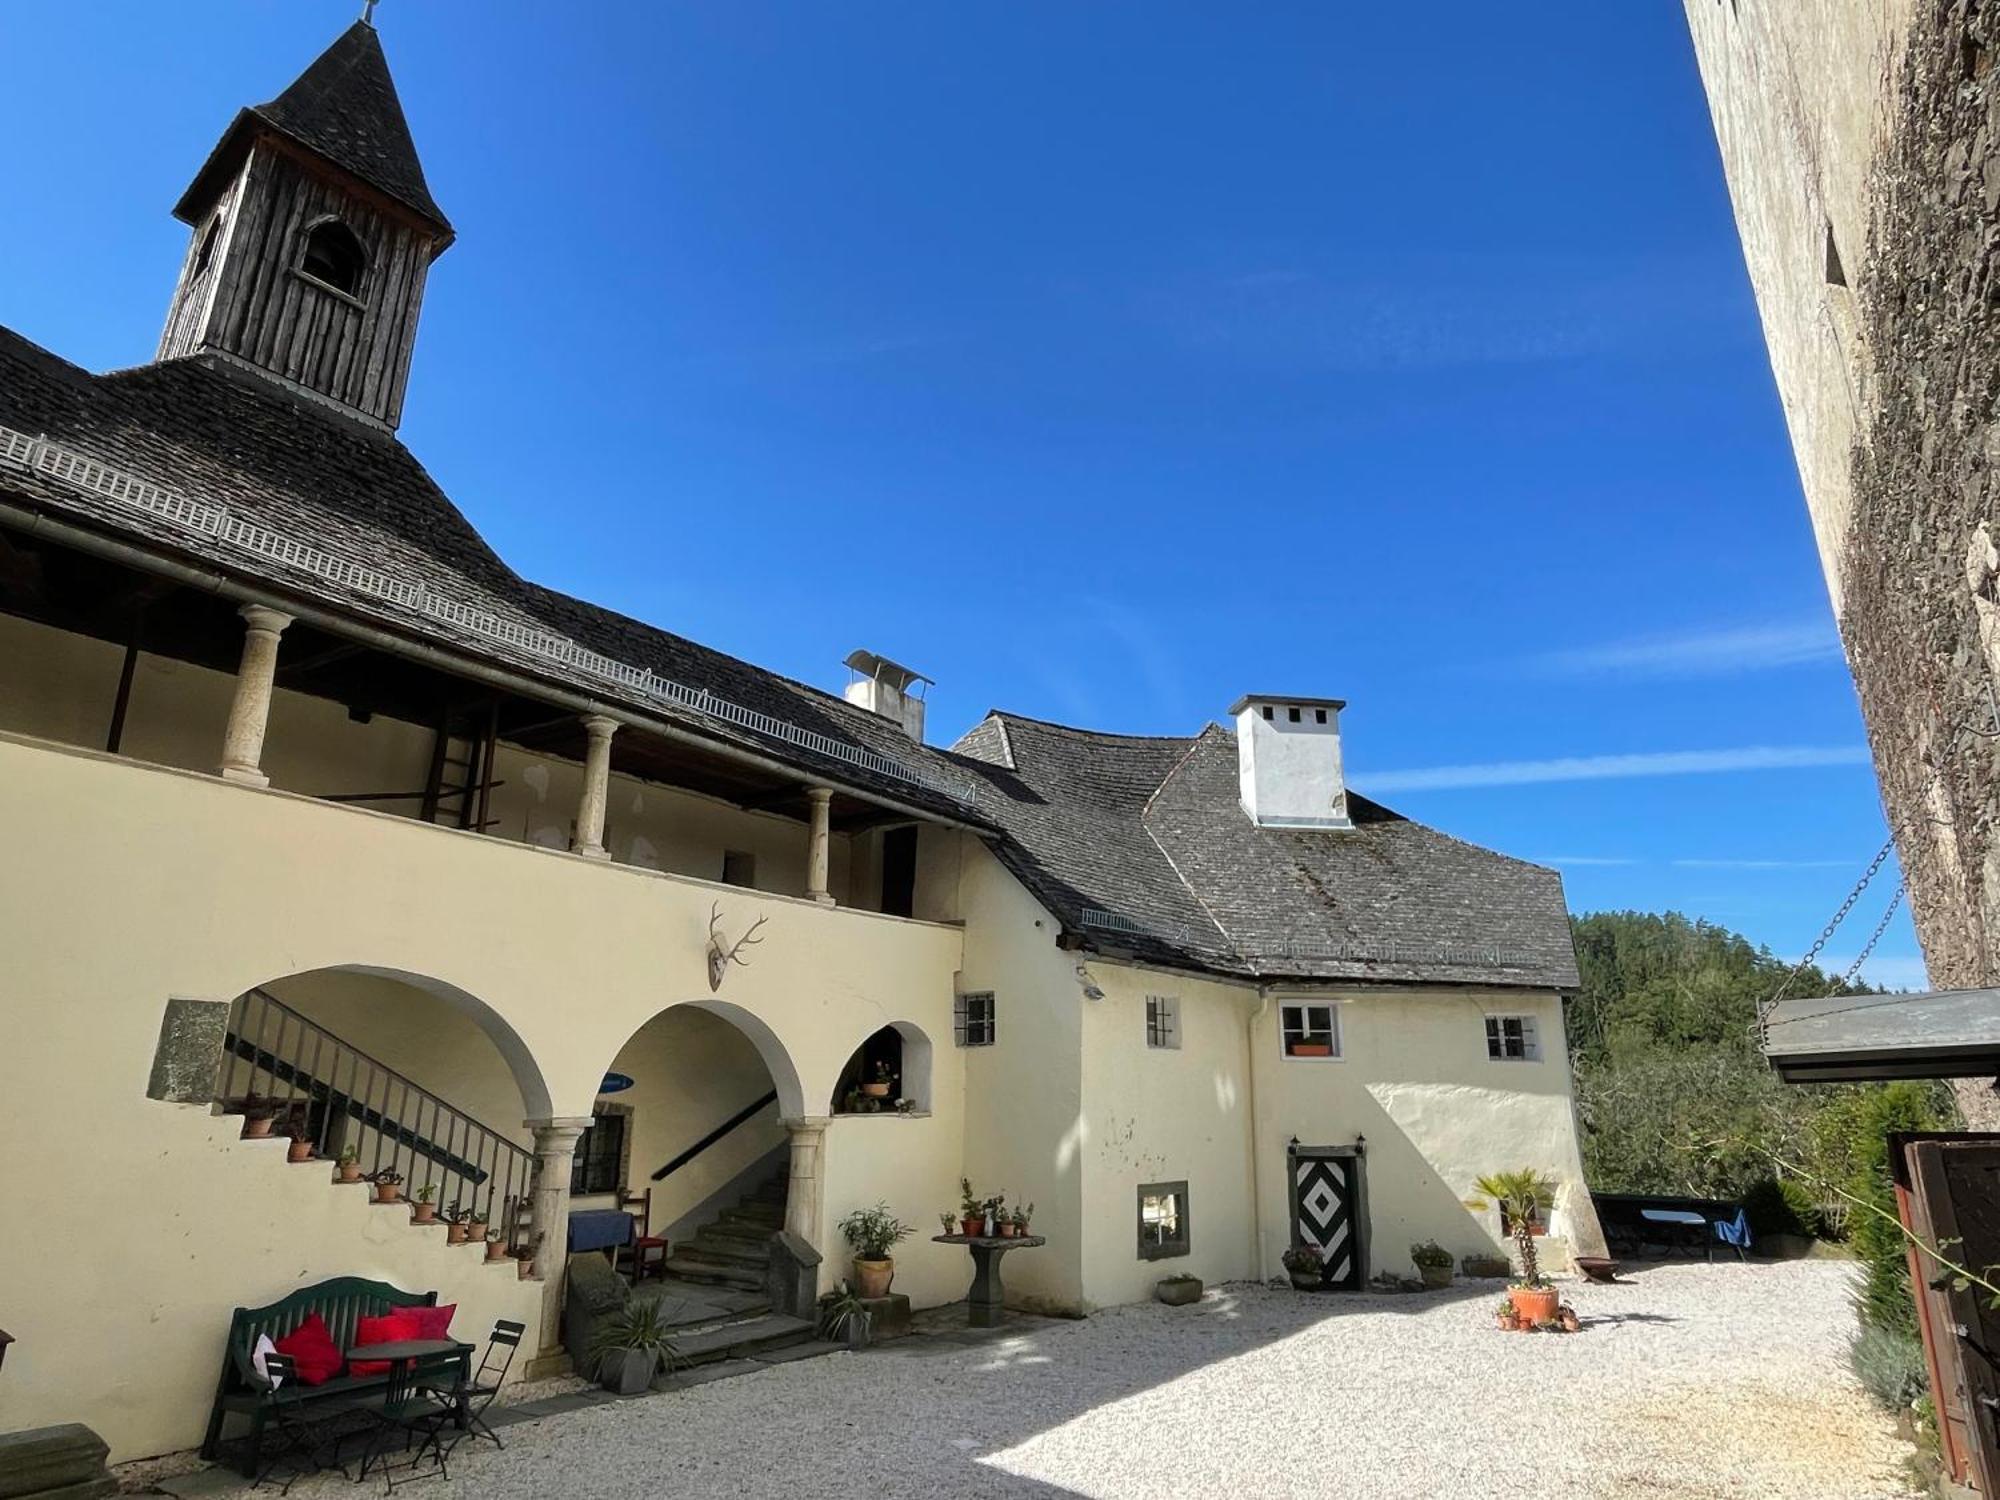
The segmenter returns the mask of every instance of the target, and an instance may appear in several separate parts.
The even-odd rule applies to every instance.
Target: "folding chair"
[[[462,1435],[454,1435],[448,1444],[443,1430],[453,1424],[458,1409],[425,1383],[425,1375],[412,1367],[412,1362],[396,1361],[391,1363],[383,1406],[372,1413],[378,1425],[364,1453],[356,1480],[366,1479],[372,1463],[383,1476],[386,1491],[392,1491],[398,1484],[432,1476],[417,1472],[430,1452],[436,1476],[448,1478],[447,1460]],[[398,1432],[403,1435],[402,1452],[409,1456],[403,1464],[392,1463],[387,1456],[387,1445]]]
[[[273,1352],[263,1355],[264,1368],[270,1388],[268,1429],[275,1429],[276,1448],[265,1450],[263,1434],[268,1425],[261,1423],[253,1430],[251,1462],[254,1472],[251,1488],[260,1488],[283,1468],[286,1473],[277,1493],[284,1495],[296,1479],[332,1466],[321,1462],[318,1456],[322,1441],[302,1415],[299,1403],[283,1396],[287,1387],[296,1392],[300,1387],[293,1357]]]
[[[479,1365],[469,1377],[457,1376],[450,1388],[431,1386],[431,1390],[451,1403],[456,1423],[467,1433],[493,1441],[498,1449],[505,1446],[484,1417],[504,1383],[525,1328],[522,1322],[502,1319],[495,1323]]]

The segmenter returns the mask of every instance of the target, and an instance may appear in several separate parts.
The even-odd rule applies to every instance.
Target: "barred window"
[[[955,1005],[955,1040],[960,1047],[989,1046],[995,1044],[996,1032],[995,999],[994,992],[971,992],[958,995]]]
[[[571,1189],[573,1195],[615,1193],[621,1189],[626,1117],[623,1112],[608,1112],[598,1116],[593,1124],[583,1132],[574,1149]]]
[[[1539,1061],[1540,1053],[1535,1018],[1531,1016],[1489,1016],[1484,1019],[1489,1060]]]
[[[1180,1008],[1178,997],[1150,995],[1146,997],[1146,1043],[1151,1048],[1179,1049],[1181,1045]]]

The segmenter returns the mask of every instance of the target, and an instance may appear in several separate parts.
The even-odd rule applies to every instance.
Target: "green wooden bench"
[[[256,1373],[252,1357],[260,1334],[279,1341],[316,1312],[325,1321],[336,1345],[343,1351],[355,1345],[359,1318],[382,1316],[393,1308],[437,1305],[437,1292],[412,1293],[383,1282],[351,1277],[333,1279],[299,1290],[275,1303],[257,1308],[236,1308],[232,1314],[218,1386],[200,1456],[216,1459],[228,1414],[243,1413],[251,1422],[248,1466],[254,1466],[266,1422],[279,1402],[301,1412],[366,1407],[366,1398],[387,1386],[387,1375],[341,1375],[320,1385],[288,1384],[274,1392]],[[464,1374],[471,1345],[464,1345],[455,1360]]]

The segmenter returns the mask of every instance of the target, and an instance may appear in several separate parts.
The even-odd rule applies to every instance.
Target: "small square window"
[[[1179,1002],[1177,997],[1150,995],[1146,997],[1146,1041],[1149,1048],[1180,1049],[1181,1035],[1179,1017]]]
[[[1299,723],[1301,720],[1301,713],[1298,707],[1294,706],[1288,708],[1288,721],[1292,723]]]
[[[1486,1041],[1489,1059],[1509,1061],[1539,1061],[1540,1053],[1535,1017],[1530,1016],[1487,1016],[1485,1020]]]
[[[755,855],[750,851],[725,851],[723,858],[722,883],[751,889],[755,884]]]
[[[1341,1055],[1338,1006],[1321,1003],[1285,1003],[1280,1008],[1283,1053],[1288,1058],[1338,1059]]]
[[[1188,1185],[1185,1181],[1141,1185],[1138,1191],[1138,1257],[1144,1261],[1190,1254],[1190,1233],[1188,1207]]]
[[[1262,715],[1265,720],[1270,721],[1274,720],[1274,708],[1268,704],[1262,707]]]
[[[1327,711],[1323,708],[1315,709],[1315,723],[1322,725],[1327,724]]]
[[[994,1045],[996,1034],[995,997],[993,992],[971,992],[959,995],[955,1003],[955,1039],[958,1045],[968,1047]]]

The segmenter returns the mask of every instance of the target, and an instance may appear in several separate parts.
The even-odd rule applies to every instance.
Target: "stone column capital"
[[[280,634],[296,620],[294,616],[262,604],[246,603],[240,607],[238,612],[249,630],[267,632],[275,636]]]
[[[823,807],[829,805],[834,790],[829,787],[815,785],[806,787],[806,792],[809,799],[816,807]]]
[[[522,1123],[534,1132],[539,1143],[545,1136],[552,1140],[559,1140],[566,1134],[572,1141],[595,1123],[595,1115],[580,1116],[528,1118]]]
[[[820,1134],[824,1132],[830,1123],[830,1116],[800,1116],[781,1119],[781,1123],[792,1135]]]
[[[580,721],[591,741],[608,741],[620,726],[619,721],[602,715],[588,715]]]

